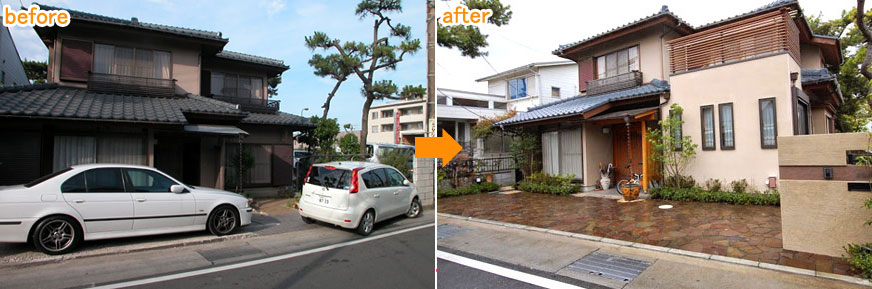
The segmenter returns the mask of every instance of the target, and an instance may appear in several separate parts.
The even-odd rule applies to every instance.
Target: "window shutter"
[[[66,39],[63,39],[62,42],[60,79],[81,80],[87,80],[89,71],[91,70],[92,58],[92,47],[91,42]]]
[[[593,62],[593,58],[587,58],[578,62],[579,72],[579,91],[586,91],[586,82],[594,79]]]

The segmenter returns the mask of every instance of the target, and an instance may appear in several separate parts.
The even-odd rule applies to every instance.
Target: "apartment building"
[[[23,183],[68,166],[86,163],[120,163],[146,165],[155,167],[190,185],[230,189],[226,185],[250,188],[283,186],[292,184],[292,133],[313,127],[307,119],[280,111],[280,101],[270,99],[267,93],[267,80],[289,69],[283,61],[223,50],[229,40],[216,32],[141,22],[137,18],[121,19],[67,9],[73,19],[68,27],[33,27],[48,49],[48,85],[8,87],[0,91],[0,134],[5,140],[0,147],[0,185]],[[234,161],[240,153],[251,155],[254,160],[252,167],[240,176]],[[60,8],[41,5],[43,9],[52,10]]]
[[[508,110],[526,111],[530,108],[578,95],[578,71],[576,63],[571,61],[554,61],[550,62],[536,62],[504,71],[476,80],[478,82],[488,82],[488,94],[506,96]]]
[[[834,133],[835,110],[842,102],[837,78],[827,69],[837,67],[842,61],[838,38],[813,34],[796,0],[780,0],[746,13],[701,26],[691,26],[663,6],[659,12],[601,34],[558,47],[554,54],[575,62],[578,70],[578,82],[581,95],[534,107],[498,124],[523,128],[540,133],[542,145],[543,171],[554,174],[572,174],[589,190],[599,181],[599,164],[613,163],[617,169],[615,178],[622,179],[630,176],[630,172],[643,173],[643,187],[657,175],[657,167],[649,159],[652,149],[647,139],[648,128],[657,126],[657,121],[668,116],[670,104],[679,104],[684,110],[679,117],[685,122],[679,134],[690,137],[699,147],[697,154],[685,172],[700,183],[712,177],[727,182],[744,179],[758,190],[775,189],[779,178],[777,136]]]
[[[372,106],[370,110],[369,121],[369,131],[367,135],[367,143],[404,144],[414,145],[416,137],[424,137],[427,130],[427,106],[426,99],[409,99],[411,100],[396,101]]]

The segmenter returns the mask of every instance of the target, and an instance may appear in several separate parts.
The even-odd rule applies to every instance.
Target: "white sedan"
[[[371,233],[375,223],[405,214],[409,218],[418,217],[422,210],[421,203],[416,188],[394,167],[380,164],[364,162],[333,162],[329,163],[312,165],[308,171],[302,191],[302,196],[298,204],[299,212],[304,222],[312,223],[316,220],[351,229],[356,229],[357,233],[365,236]]]
[[[29,242],[46,254],[61,254],[69,252],[84,240],[92,240],[205,230],[217,235],[227,235],[240,227],[250,224],[252,211],[249,200],[235,193],[208,188],[188,186],[153,168],[142,166],[114,164],[91,164],[74,166],[43,177],[25,185],[0,187],[0,242]]]

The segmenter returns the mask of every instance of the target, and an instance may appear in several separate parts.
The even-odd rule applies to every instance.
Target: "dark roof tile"
[[[236,52],[224,50],[224,51],[217,53],[215,57],[247,62],[264,65],[272,66],[284,69],[290,68],[281,60],[269,58],[247,54]]]

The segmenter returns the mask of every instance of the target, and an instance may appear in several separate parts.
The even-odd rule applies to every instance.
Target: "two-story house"
[[[307,119],[279,111],[279,101],[268,99],[267,80],[289,69],[282,61],[223,50],[228,41],[221,33],[141,22],[134,18],[127,20],[69,10],[72,21],[68,27],[33,27],[48,49],[48,84],[5,88],[0,93],[0,123],[3,141],[0,145],[0,185],[21,183],[69,166],[84,163],[123,163],[153,166],[191,185],[230,189],[238,184],[248,188],[286,186],[292,183],[293,132],[312,128]],[[254,162],[241,176],[237,174],[238,153],[250,155]],[[42,9],[60,9],[43,5]]]
[[[643,187],[658,171],[649,156],[653,151],[647,139],[648,128],[657,126],[657,121],[668,116],[670,104],[676,103],[683,107],[681,135],[690,137],[700,147],[685,173],[699,182],[712,178],[727,182],[744,179],[759,190],[777,187],[778,176],[777,136],[834,132],[835,109],[842,102],[836,78],[826,68],[838,66],[842,60],[837,38],[812,34],[796,0],[780,0],[750,12],[698,27],[691,26],[663,7],[658,13],[581,41],[560,46],[553,54],[575,61],[579,69],[578,82],[582,95],[535,107],[498,124],[524,128],[541,134],[543,171],[554,174],[573,174],[589,190],[600,180],[599,164],[614,163],[617,179],[628,178],[630,171],[643,174]]]
[[[475,80],[479,82],[488,82],[488,94],[505,96],[509,110],[526,111],[530,108],[578,95],[578,84],[577,79],[579,71],[576,63],[571,61],[554,61],[550,62],[536,62],[504,71]]]

